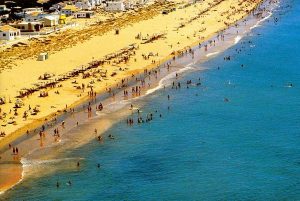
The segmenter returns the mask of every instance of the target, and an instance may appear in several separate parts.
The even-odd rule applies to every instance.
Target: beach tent
[[[48,53],[40,53],[38,57],[38,61],[44,61],[48,59],[49,57]]]

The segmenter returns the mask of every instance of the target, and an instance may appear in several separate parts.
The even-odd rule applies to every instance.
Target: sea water
[[[178,90],[168,88],[149,92],[147,96],[141,100],[144,104],[141,114],[153,113],[155,119],[149,123],[128,126],[125,119],[107,131],[105,141],[101,143],[93,141],[86,145],[66,153],[66,163],[80,157],[80,167],[70,170],[58,170],[42,177],[27,179],[0,197],[4,200],[300,200],[300,23],[300,2],[290,0],[281,4],[277,11],[259,27],[254,28],[250,35],[239,40],[238,44],[197,67],[208,69],[204,71],[185,72],[176,81],[192,80],[195,84],[200,78],[201,86],[191,86],[187,89],[185,84]],[[225,62],[223,58],[230,55],[232,60]],[[110,133],[114,136],[114,140],[106,138]],[[61,187],[55,186],[58,181]],[[166,98],[170,94],[170,101]],[[66,183],[71,180],[71,185]]]

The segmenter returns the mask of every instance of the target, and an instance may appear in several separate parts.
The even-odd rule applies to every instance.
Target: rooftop
[[[42,22],[36,21],[31,22],[27,22],[23,21],[24,22],[17,23],[17,25],[21,25],[32,24],[42,24]]]
[[[12,31],[16,31],[19,30],[13,27],[8,25],[3,25],[5,26],[0,26],[0,31],[3,32]]]
[[[61,9],[66,10],[77,11],[78,10],[77,7],[76,7],[73,5],[67,5]]]
[[[53,20],[57,19],[56,18],[56,17],[48,15],[49,16],[45,16],[44,19]]]

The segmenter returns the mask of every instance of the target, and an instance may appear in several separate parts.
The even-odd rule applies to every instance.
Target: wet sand
[[[23,168],[21,163],[11,164],[4,164],[0,163],[0,176],[1,180],[0,191],[0,196],[2,191],[3,192],[15,185],[22,179]]]

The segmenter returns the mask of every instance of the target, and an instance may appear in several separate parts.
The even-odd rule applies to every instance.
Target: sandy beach
[[[57,124],[61,124],[62,115],[71,116],[79,110],[78,106],[84,102],[93,102],[96,96],[107,94],[113,98],[122,97],[123,90],[131,89],[130,83],[136,81],[144,73],[156,68],[173,57],[183,54],[191,48],[216,36],[215,39],[225,40],[226,36],[222,35],[222,31],[249,15],[261,2],[260,0],[245,1],[239,0],[210,0],[191,4],[184,2],[175,2],[155,3],[139,10],[113,16],[96,25],[92,25],[82,29],[64,31],[43,39],[32,39],[26,47],[17,47],[3,50],[0,54],[0,97],[5,97],[5,104],[1,104],[1,130],[5,135],[0,138],[0,149],[7,153],[8,144],[25,135],[32,135],[29,140],[36,141],[36,129],[43,125],[47,128]],[[26,148],[21,147],[16,163],[13,167],[14,176],[0,184],[0,191],[7,189],[21,179],[22,167],[17,163],[23,155],[27,154],[30,149],[27,144]],[[111,120],[103,119],[102,125],[103,129],[96,134],[102,133],[112,125],[115,120],[129,113],[127,109],[122,112],[111,116]],[[42,52],[50,53],[49,59],[45,61],[37,61],[37,55]],[[79,119],[70,119],[67,124],[67,128],[64,132],[71,130]],[[203,51],[208,51],[215,46],[213,40],[201,47]],[[150,85],[156,86],[155,81],[148,81],[149,86],[141,93],[146,92]],[[47,138],[43,144],[53,143],[53,138]],[[84,136],[76,136],[75,141],[81,141]],[[161,13],[166,9],[170,12],[166,15]],[[210,52],[210,57],[218,53]],[[103,102],[105,106],[111,99]],[[6,155],[0,161],[10,157]],[[98,105],[92,105],[93,110]],[[0,168],[0,178],[3,175]],[[84,113],[87,108],[79,112]],[[68,146],[75,147],[74,143]],[[76,145],[80,146],[82,142]]]
[[[211,1],[194,4],[185,8],[180,9],[184,4],[176,5],[177,9],[167,15],[162,15],[159,11],[163,10],[165,6],[156,7],[154,3],[148,11],[154,15],[147,15],[145,20],[138,17],[130,22],[126,18],[121,17],[107,23],[111,24],[111,29],[107,26],[98,28],[91,27],[74,33],[63,32],[55,36],[50,36],[47,43],[39,42],[34,42],[24,49],[20,47],[10,50],[6,50],[1,53],[2,69],[0,76],[1,84],[0,93],[6,100],[6,104],[1,105],[2,120],[1,131],[5,132],[6,136],[0,138],[2,146],[7,139],[13,139],[16,133],[21,133],[43,123],[45,118],[49,119],[60,111],[64,110],[66,106],[70,108],[75,104],[87,99],[87,90],[78,89],[82,84],[93,87],[94,92],[103,93],[108,88],[117,85],[120,80],[155,66],[169,58],[172,52],[177,52],[189,46],[206,40],[229,25],[246,16],[250,11],[256,7],[258,2],[232,0],[228,1]],[[69,74],[76,69],[86,67],[91,61],[104,61],[98,68],[85,70],[84,74],[94,74],[90,77],[74,76]],[[47,87],[38,90],[31,95],[18,98],[20,91],[25,91],[29,89],[35,89],[52,81],[56,81],[53,88]],[[39,52],[50,52],[49,59],[42,62],[36,60]],[[16,116],[12,110],[17,99],[21,100],[24,106],[18,109]],[[25,110],[28,114],[29,105],[32,109],[38,106],[38,112],[23,119]],[[40,92],[48,92],[48,97],[39,97]],[[132,44],[135,44],[133,49],[122,53],[123,49],[130,48]],[[126,20],[131,26],[119,27]],[[120,33],[115,35],[115,27],[120,28]],[[4,61],[9,60],[10,66]],[[64,81],[65,77],[72,78]],[[135,16],[128,16],[129,20]],[[53,92],[59,91],[59,95]]]

